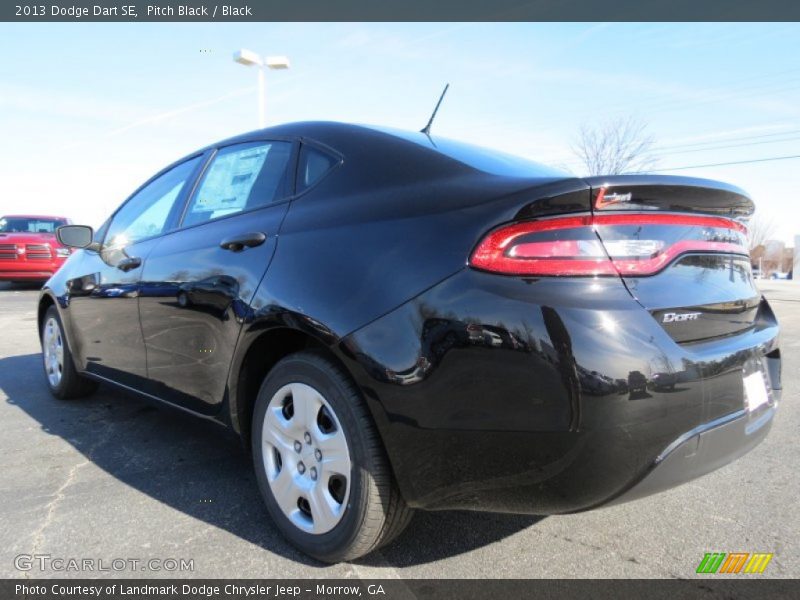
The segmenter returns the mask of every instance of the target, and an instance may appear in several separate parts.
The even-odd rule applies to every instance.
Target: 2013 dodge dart
[[[133,193],[98,231],[72,224],[58,230],[63,244],[79,248],[42,289],[38,312],[46,380],[56,398],[87,395],[102,381],[229,426],[251,448],[259,487],[275,524],[295,546],[324,561],[351,560],[389,542],[406,526],[414,509],[464,509],[543,514],[581,511],[641,497],[707,473],[751,450],[768,434],[780,391],[779,328],[771,308],[753,284],[744,223],[755,208],[747,194],[728,184],[690,178],[643,175],[578,178],[528,161],[429,135],[334,123],[298,123],[265,129],[211,145],[165,168]]]

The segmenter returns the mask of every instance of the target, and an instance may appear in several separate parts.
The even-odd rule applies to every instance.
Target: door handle
[[[262,244],[266,241],[267,237],[263,232],[251,232],[230,237],[225,239],[220,242],[220,247],[223,249],[235,252],[240,252],[246,248],[250,248],[258,246]]]
[[[118,269],[126,272],[137,268],[141,266],[142,262],[141,258],[135,257],[128,257],[123,259],[116,265]]]

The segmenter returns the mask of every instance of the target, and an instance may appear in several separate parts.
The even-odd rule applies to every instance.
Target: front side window
[[[62,219],[52,219],[32,217],[21,217],[9,216],[7,217],[0,217],[0,232],[5,233],[10,233],[14,232],[23,233],[54,233],[59,226],[66,224],[66,220]]]
[[[229,215],[264,206],[287,196],[286,183],[287,166],[291,157],[292,144],[287,142],[255,142],[225,147],[219,150],[203,177],[194,196],[189,204],[183,223],[184,226],[194,225]]]
[[[106,247],[123,247],[140,240],[160,234],[165,231],[170,219],[170,215],[184,187],[202,158],[196,157],[184,162],[163,174],[148,184],[127,201],[113,217],[106,236]]]

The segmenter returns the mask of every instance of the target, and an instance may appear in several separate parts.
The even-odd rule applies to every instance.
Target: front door
[[[240,330],[250,316],[250,303],[275,251],[278,230],[287,209],[292,187],[293,144],[285,141],[265,141],[231,145],[217,150],[188,203],[179,229],[165,236],[149,255],[144,269],[140,300],[140,313],[147,355],[147,370],[152,394],[190,409],[208,414],[216,411],[224,397],[228,372]]]
[[[138,307],[139,285],[145,261],[158,240],[176,218],[188,186],[201,162],[200,156],[185,161],[157,176],[141,188],[122,205],[98,236],[99,250],[85,250],[77,265],[79,275],[68,281],[70,315],[73,324],[74,348],[78,361],[87,371],[136,388],[142,388],[146,374],[145,346],[140,324]]]

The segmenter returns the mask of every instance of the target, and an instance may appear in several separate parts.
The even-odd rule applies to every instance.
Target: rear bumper
[[[666,490],[711,472],[737,459],[747,453],[764,440],[771,427],[775,411],[775,406],[766,406],[751,414],[742,410],[698,427],[678,438],[657,457],[651,469],[641,481],[616,498],[604,504],[609,505],[623,503]]]
[[[411,506],[428,509],[467,509],[534,514],[552,514],[576,512],[640,496],[686,481],[721,466],[750,450],[767,434],[769,422],[757,427],[748,421],[716,429],[745,409],[743,375],[755,364],[760,364],[775,395],[780,386],[779,328],[766,301],[753,328],[735,335],[686,344],[676,344],[653,317],[634,300],[618,279],[516,279],[465,270],[342,340],[342,357],[366,398],[385,445],[403,496]],[[750,424],[747,435],[719,435]]]

